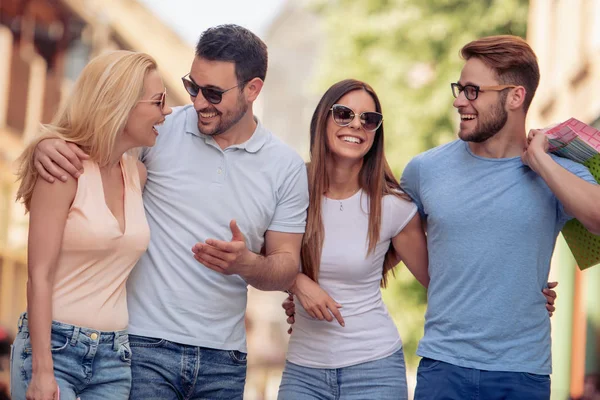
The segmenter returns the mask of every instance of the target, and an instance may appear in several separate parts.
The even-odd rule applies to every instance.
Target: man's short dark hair
[[[257,77],[264,81],[266,77],[268,59],[267,46],[260,38],[246,28],[232,24],[227,24],[210,28],[204,31],[199,38],[196,48],[196,56],[211,61],[218,61],[233,62],[235,65],[235,69],[238,85],[242,85],[247,82]]]

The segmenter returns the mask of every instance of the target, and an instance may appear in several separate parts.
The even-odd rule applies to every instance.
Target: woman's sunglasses
[[[181,78],[184,86],[189,95],[193,97],[197,97],[200,91],[202,92],[202,96],[209,102],[212,104],[219,104],[222,100],[223,94],[239,86],[239,84],[235,86],[225,90],[220,90],[208,87],[199,86],[192,80],[188,72],[188,74]]]
[[[343,127],[348,126],[354,120],[356,113],[350,108],[346,106],[338,104],[334,104],[331,109],[333,119],[336,124]],[[359,115],[361,125],[364,130],[370,132],[376,131],[381,125],[383,121],[383,114],[376,112],[364,112]]]
[[[147,100],[140,100],[137,102],[142,102],[153,103],[157,105],[159,105],[161,110],[164,109],[166,101],[166,97],[167,93],[165,88],[165,90],[160,97],[160,99],[156,100],[157,99]]]

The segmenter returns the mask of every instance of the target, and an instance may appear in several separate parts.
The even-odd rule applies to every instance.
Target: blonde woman
[[[58,137],[78,145],[89,155],[83,162],[83,171],[77,180],[68,176],[60,186],[38,178],[33,159],[34,142],[20,157],[20,185],[17,198],[23,202],[30,215],[28,250],[27,312],[20,319],[11,357],[11,388],[13,400],[47,400],[62,399],[128,399],[131,382],[131,356],[126,329],[128,324],[125,288],[126,278],[149,243],[149,230],[144,212],[141,193],[146,179],[146,170],[129,151],[137,147],[154,145],[158,133],[155,126],[162,123],[171,110],[165,103],[166,92],[155,61],[147,54],[124,51],[117,51],[98,56],[85,67],[75,85],[71,95],[52,123],[43,127],[44,137]]]

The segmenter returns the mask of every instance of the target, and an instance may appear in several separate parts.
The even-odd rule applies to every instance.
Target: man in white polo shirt
[[[132,399],[242,399],[246,372],[246,351],[244,321],[248,284],[263,290],[283,290],[290,286],[298,270],[301,240],[305,228],[308,193],[306,170],[301,157],[262,126],[253,115],[252,106],[262,88],[267,68],[267,50],[265,44],[253,33],[237,25],[223,25],[206,30],[200,37],[190,72],[181,79],[194,104],[174,109],[159,128],[155,147],[143,149],[141,157],[149,173],[144,193],[144,203],[151,232],[151,243],[128,280],[129,329],[132,352]],[[47,171],[39,170],[42,177],[51,172],[58,178],[66,172],[57,170],[58,165],[75,176],[79,165],[66,164],[80,154],[80,150],[57,139],[41,142],[36,153],[38,165],[46,165]],[[264,245],[265,256],[258,255]]]

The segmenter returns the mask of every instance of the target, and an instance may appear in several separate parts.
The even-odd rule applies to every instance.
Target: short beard
[[[201,133],[208,136],[217,136],[222,134],[226,132],[239,122],[243,118],[247,112],[249,107],[247,103],[244,101],[244,97],[239,93],[236,104],[236,109],[225,118],[225,114],[221,114],[221,122],[211,131],[202,131],[207,128],[198,123],[198,128]]]
[[[492,108],[489,113],[489,119],[488,119],[477,126],[475,131],[465,138],[459,131],[459,137],[464,141],[468,142],[481,143],[486,141],[496,135],[505,125],[508,118],[508,114],[504,107],[505,102],[507,97],[507,93],[502,93],[498,102]]]

